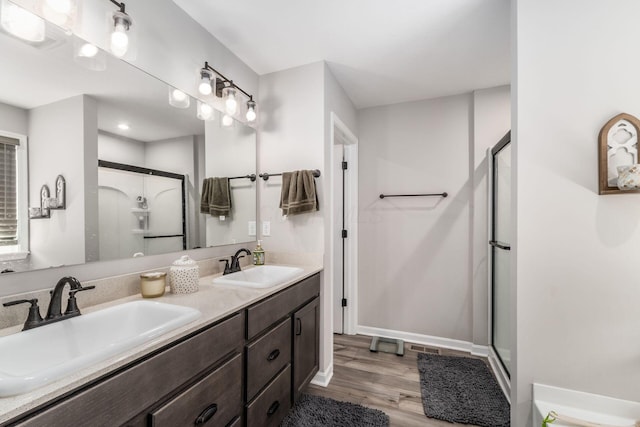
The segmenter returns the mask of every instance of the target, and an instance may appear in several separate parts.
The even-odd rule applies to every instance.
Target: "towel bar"
[[[446,191],[442,193],[438,193],[420,194],[397,194],[393,195],[393,194],[390,195],[380,194],[379,197],[381,199],[392,197],[424,197],[437,196],[445,198],[449,195]]]
[[[272,176],[280,176],[283,174],[281,173],[272,174],[266,173],[263,173],[259,174],[260,179],[261,178],[265,181],[266,181]],[[321,176],[321,174],[320,170],[316,169],[317,170],[313,170],[313,175],[316,179],[317,178]]]

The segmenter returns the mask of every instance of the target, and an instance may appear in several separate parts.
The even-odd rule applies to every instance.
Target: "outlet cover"
[[[257,232],[256,231],[256,221],[249,221],[248,224],[248,235],[251,236],[256,236]]]
[[[270,221],[263,221],[262,224],[262,236],[270,236]]]

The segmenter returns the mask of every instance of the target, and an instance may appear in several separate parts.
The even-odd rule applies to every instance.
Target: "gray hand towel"
[[[283,215],[293,215],[315,211],[319,210],[319,206],[317,196],[313,171],[309,170],[303,170],[301,171],[285,172],[282,176],[282,188],[280,206]]]
[[[205,178],[202,183],[201,199],[200,206],[200,213],[209,214],[209,198],[212,178]]]
[[[231,212],[231,199],[229,183],[229,178],[211,178],[211,183],[209,189],[209,213],[213,216],[229,216]]]

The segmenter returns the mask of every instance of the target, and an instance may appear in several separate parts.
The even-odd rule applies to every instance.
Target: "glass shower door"
[[[510,313],[510,246],[511,238],[510,234],[511,226],[511,150],[510,132],[491,150],[492,172],[492,187],[491,191],[492,203],[492,212],[490,236],[490,242],[492,258],[491,275],[491,292],[492,304],[491,311],[492,317],[491,321],[492,329],[491,343],[506,372],[510,377],[510,364],[511,360],[510,351],[510,328],[511,324]]]

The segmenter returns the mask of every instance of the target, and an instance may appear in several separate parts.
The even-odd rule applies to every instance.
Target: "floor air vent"
[[[410,346],[410,350],[423,353],[434,354],[440,354],[440,350],[436,348],[425,347],[423,346],[413,344]]]

